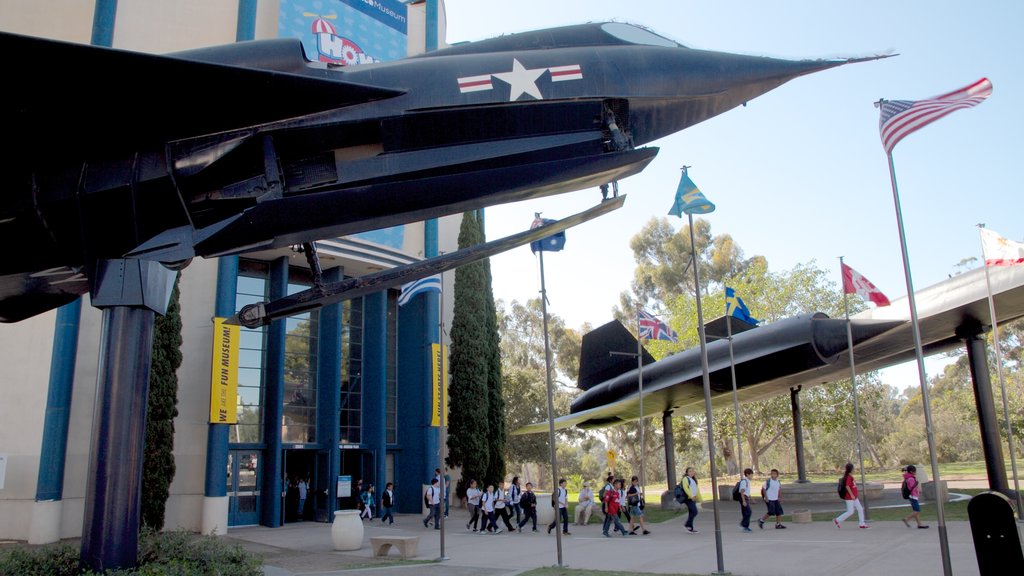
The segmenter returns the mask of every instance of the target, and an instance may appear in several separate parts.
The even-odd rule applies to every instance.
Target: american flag
[[[673,342],[677,342],[677,334],[663,322],[656,317],[641,309],[638,313],[639,339],[656,340],[665,340]]]
[[[992,94],[993,86],[987,78],[983,78],[973,84],[943,95],[919,101],[899,100],[881,101],[879,127],[882,143],[886,153],[890,153],[896,144],[906,136],[938,119],[955,111],[975,106]]]

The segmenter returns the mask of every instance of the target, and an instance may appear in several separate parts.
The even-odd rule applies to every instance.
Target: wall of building
[[[51,312],[14,324],[0,324],[0,387],[5,401],[0,402],[0,453],[8,456],[4,488],[0,492],[0,539],[28,540],[36,491],[56,313]],[[212,323],[217,275],[217,260],[196,259],[183,271],[180,284],[183,321],[183,363],[179,371],[179,396],[174,454],[177,470],[167,507],[166,528],[200,529],[203,503],[209,411]],[[113,47],[159,54],[235,41],[238,13],[238,0],[121,0],[117,6]],[[81,535],[96,391],[101,315],[84,297],[72,395],[59,534],[63,538]],[[0,0],[0,30],[88,44],[92,33],[94,3],[80,0]],[[255,38],[277,37],[278,0],[258,0]],[[401,251],[414,258],[424,257],[424,225],[416,223],[407,225]],[[440,221],[438,245],[443,252],[455,251],[461,216],[456,215]],[[410,44],[424,45],[425,9],[423,3],[410,7]],[[449,327],[452,311],[454,273],[447,273],[444,280],[447,291],[444,300],[446,322]],[[400,469],[401,453],[396,455],[395,469]],[[443,28],[443,2],[438,20]]]

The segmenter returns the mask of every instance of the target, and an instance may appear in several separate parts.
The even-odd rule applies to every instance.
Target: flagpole
[[[557,495],[559,489],[555,439],[553,395],[553,387],[551,375],[551,355],[548,328],[547,300],[546,293],[543,256],[544,249],[537,251],[539,258],[543,323],[545,354],[546,384],[547,393],[548,429],[549,451],[551,464],[553,484],[553,495]],[[556,500],[554,500],[555,524],[557,559],[557,566],[563,567],[562,538],[561,531],[557,525],[560,519]]]
[[[643,352],[640,335],[640,318],[637,314],[637,348],[638,370],[639,412],[640,410],[640,442],[641,448],[640,471],[640,492],[642,498],[644,494],[645,478],[645,444],[643,398]]]
[[[711,395],[705,331],[703,321],[698,264],[693,226],[693,215],[688,213],[689,227],[694,275],[697,313],[698,317],[697,321],[702,369],[702,378],[705,403],[707,434],[710,464],[710,472],[712,487],[712,499],[715,530],[716,552],[718,574],[725,574],[723,546],[718,501],[718,491],[716,459],[714,445]]]
[[[856,428],[856,443],[859,462],[862,489],[860,493],[866,521],[870,520],[869,507],[867,495],[867,484],[865,474],[862,447],[862,430],[860,417],[854,354],[853,350],[852,327],[849,314],[848,295],[844,284],[843,290],[848,350],[855,416]],[[842,276],[843,257],[840,255],[841,271]]]
[[[930,403],[919,324],[901,208],[891,151],[887,151],[887,156],[903,262],[912,329],[925,421],[931,468],[935,487],[938,531],[944,576],[951,576],[952,572],[948,537],[944,514],[944,504],[942,495],[932,419]]]
[[[733,396],[734,412],[736,435],[738,464],[740,477],[743,478],[743,460],[740,421],[740,417],[735,369],[733,343],[731,327],[731,316],[729,312],[729,304],[727,299],[726,308],[726,313],[727,335],[729,351],[731,379]]]
[[[994,348],[997,372],[1000,384],[1009,451],[1016,498],[1018,521],[1024,520],[1022,501],[1018,477],[1012,429],[1009,416],[1010,412],[1006,392],[1006,388],[1002,365],[1003,364],[1000,341],[988,266],[985,260],[984,242],[982,240],[982,257],[985,273],[989,311],[992,324]],[[979,230],[986,226],[981,223],[977,225]]]
[[[444,285],[443,274],[439,274],[440,290],[438,295],[439,307],[438,339],[439,347],[438,369],[440,383],[439,387],[440,421],[440,432],[441,454],[440,468],[441,472],[439,481],[442,500],[442,512],[440,516],[440,550],[438,560],[442,561],[449,560],[445,552],[446,515],[443,508],[448,505],[446,491],[447,487],[445,482],[447,450],[446,426],[447,416],[446,393],[447,385],[445,365],[444,334]]]

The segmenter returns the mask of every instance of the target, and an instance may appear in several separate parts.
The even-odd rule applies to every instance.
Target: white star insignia
[[[513,60],[513,70],[509,72],[492,74],[494,77],[510,85],[510,97],[509,101],[516,101],[522,94],[527,94],[537,99],[544,99],[536,84],[536,80],[549,69],[545,68],[527,69],[516,59]]]

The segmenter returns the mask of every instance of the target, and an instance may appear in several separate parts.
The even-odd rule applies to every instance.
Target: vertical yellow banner
[[[210,418],[211,424],[237,424],[237,384],[240,330],[240,326],[224,324],[225,318],[215,318],[213,336]]]
[[[440,427],[444,418],[444,426],[447,426],[447,406],[448,402],[446,385],[448,368],[447,347],[443,347],[436,343],[431,345],[432,369],[432,412],[431,427]]]

